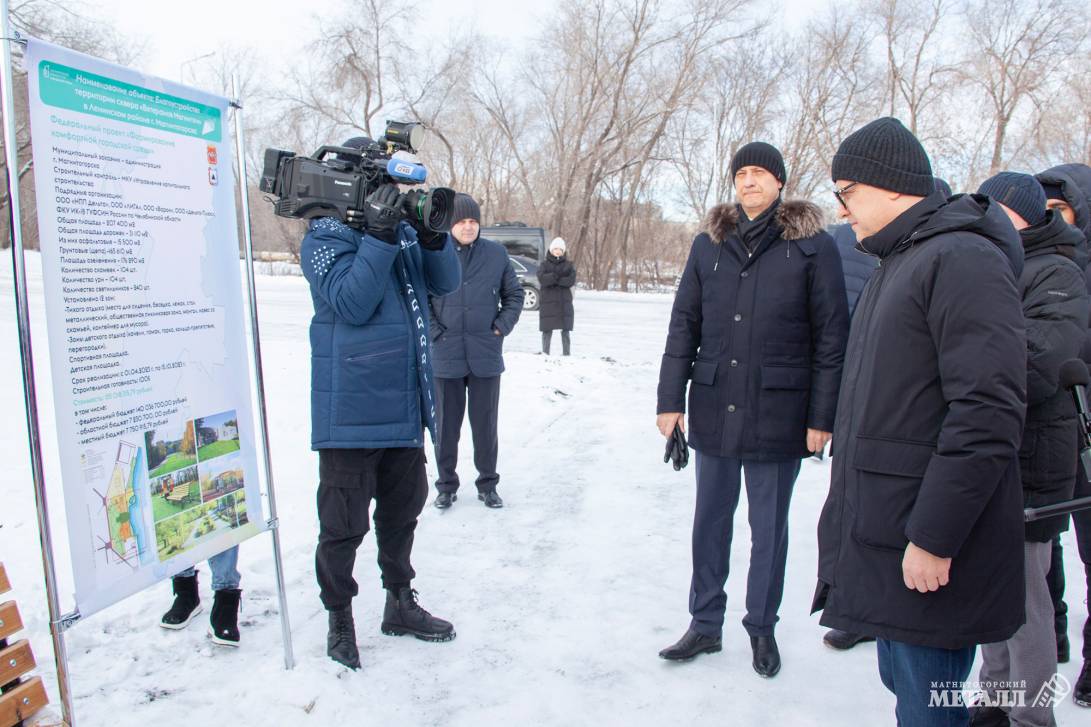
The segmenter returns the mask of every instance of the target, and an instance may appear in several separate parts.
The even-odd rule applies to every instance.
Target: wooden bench
[[[188,496],[191,485],[189,484],[175,486],[170,495],[166,497],[166,500],[170,502],[178,502],[184,499]]]
[[[0,603],[0,727],[14,727],[20,725],[30,725],[31,718],[49,702],[41,677],[36,676],[25,677],[37,665],[29,643],[25,638],[9,644],[8,638],[22,629],[23,625],[17,605],[13,600]],[[10,591],[10,584],[4,566],[0,563],[0,595]]]

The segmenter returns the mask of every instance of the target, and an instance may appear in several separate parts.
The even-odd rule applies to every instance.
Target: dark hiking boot
[[[875,641],[874,637],[838,629],[831,629],[823,636],[823,642],[829,647],[838,650],[848,650],[861,643]]]
[[[970,718],[969,727],[1010,727],[1010,720],[1007,714],[1003,709],[993,706],[976,706],[969,709]]]
[[[1070,662],[1070,643],[1067,634],[1062,633],[1057,635],[1057,658],[1058,664],[1064,664]]]
[[[721,652],[723,639],[719,636],[706,636],[690,628],[677,642],[659,652],[661,658],[672,661],[689,661],[701,654]]]
[[[494,489],[488,491],[478,494],[478,499],[484,503],[489,508],[503,508],[503,501]]]
[[[752,665],[756,673],[765,678],[771,678],[779,672],[781,667],[781,659],[774,635],[751,637],[751,642],[753,653],[753,660]]]
[[[1085,660],[1081,672],[1074,685],[1073,690],[1073,699],[1076,704],[1082,707],[1091,707],[1091,660]]]
[[[329,621],[327,641],[327,655],[337,662],[353,670],[359,669],[361,665],[355,637],[354,623],[351,606],[342,609],[329,611]]]
[[[381,630],[385,635],[411,635],[422,640],[435,642],[450,641],[456,636],[452,623],[433,616],[419,605],[416,591],[408,586],[398,589],[397,595],[388,589]]]
[[[434,506],[439,509],[448,509],[457,499],[456,493],[440,492],[434,500]]]
[[[241,597],[241,589],[223,589],[214,591],[214,600],[210,616],[209,632],[214,643],[225,646],[238,647],[240,639],[240,635],[238,627],[238,615]]]
[[[191,576],[176,576],[171,580],[175,599],[171,607],[161,618],[160,625],[164,628],[174,630],[182,629],[189,625],[195,616],[202,612],[198,591],[197,574]]]

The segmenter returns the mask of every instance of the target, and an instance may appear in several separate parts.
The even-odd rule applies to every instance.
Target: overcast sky
[[[146,39],[147,50],[137,70],[178,81],[183,71],[191,81],[193,67],[202,62],[198,58],[228,45],[254,48],[267,69],[287,69],[291,58],[303,44],[318,35],[322,17],[335,17],[347,3],[343,0],[184,0],[181,13],[178,4],[140,0],[84,0],[86,7],[99,11],[101,17],[128,37]],[[556,0],[536,0],[532,3],[515,0],[420,0],[412,3],[419,18],[419,24],[405,30],[406,34],[437,38],[456,29],[472,28],[501,42],[515,42],[532,37],[556,5]],[[782,15],[789,24],[808,15],[813,5],[824,5],[825,1],[785,0]]]

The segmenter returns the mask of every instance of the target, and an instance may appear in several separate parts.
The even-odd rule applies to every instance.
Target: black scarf
[[[754,219],[750,220],[741,206],[737,206],[738,212],[737,234],[749,254],[753,254],[761,241],[765,236],[774,220],[775,213],[780,203],[779,196],[771,205]]]

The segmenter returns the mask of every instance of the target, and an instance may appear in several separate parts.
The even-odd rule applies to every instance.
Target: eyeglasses
[[[860,183],[857,182],[853,182],[842,188],[834,188],[833,193],[843,208],[848,212],[848,208],[845,199],[844,194]]]

